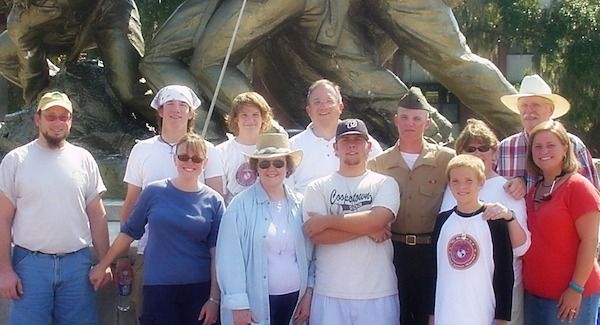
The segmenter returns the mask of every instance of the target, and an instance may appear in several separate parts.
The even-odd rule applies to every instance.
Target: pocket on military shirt
[[[423,184],[419,185],[419,190],[420,194],[430,197],[436,196],[442,194],[444,189],[443,187],[439,185],[439,183],[434,180],[433,181],[429,181],[425,184]]]

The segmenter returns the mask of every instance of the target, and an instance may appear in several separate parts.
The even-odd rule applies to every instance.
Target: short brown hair
[[[262,122],[260,131],[261,133],[271,129],[271,122],[273,118],[272,110],[262,95],[255,92],[245,92],[238,95],[233,99],[230,112],[226,117],[227,126],[230,132],[237,136],[239,134],[238,119],[240,110],[247,105],[257,107],[261,114]]]
[[[176,145],[176,154],[180,147],[185,147],[186,151],[192,152],[194,154],[201,156],[201,158],[206,159],[207,157],[207,150],[205,141],[202,136],[192,132],[185,134],[178,142]]]
[[[294,172],[297,167],[294,163],[292,158],[288,155],[285,156],[286,168],[286,178],[290,176]],[[258,175],[258,158],[250,158],[249,161],[249,166],[252,171],[257,175]]]
[[[479,142],[484,145],[489,146],[492,150],[496,151],[498,146],[498,140],[494,132],[490,129],[486,123],[480,120],[476,119],[468,119],[466,125],[457,138],[455,144],[455,149],[458,154],[463,153],[468,143]]]
[[[342,97],[340,87],[335,83],[327,79],[320,79],[311,84],[307,92],[307,98],[306,96],[307,105],[310,104],[310,97],[313,91],[318,87],[323,85],[324,86],[329,86],[333,88],[335,92],[336,96],[338,100],[338,103],[342,103]]]
[[[459,154],[451,159],[448,163],[446,170],[446,176],[449,181],[450,179],[450,174],[451,170],[462,167],[468,168],[474,171],[480,181],[485,181],[485,166],[483,162],[480,158],[471,155],[463,154]]]
[[[529,135],[529,139],[527,155],[527,170],[531,175],[542,176],[543,172],[535,163],[533,159],[533,142],[537,134],[541,132],[546,131],[553,133],[558,138],[560,143],[566,147],[566,154],[563,160],[561,169],[562,173],[571,173],[577,171],[579,168],[579,164],[574,152],[568,133],[562,124],[556,121],[551,120],[542,123],[536,126]]]

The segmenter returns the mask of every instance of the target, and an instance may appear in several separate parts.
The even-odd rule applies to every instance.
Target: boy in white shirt
[[[453,209],[440,213],[435,224],[433,235],[435,254],[435,258],[430,261],[430,267],[436,270],[435,283],[431,283],[430,309],[436,325],[452,324],[475,325],[505,324],[511,319],[512,293],[514,277],[512,267],[512,247],[508,231],[507,220],[484,220],[482,216],[486,206],[479,199],[479,193],[485,182],[485,166],[479,158],[469,155],[460,155],[451,159],[446,170],[449,187],[457,202],[457,206]]]

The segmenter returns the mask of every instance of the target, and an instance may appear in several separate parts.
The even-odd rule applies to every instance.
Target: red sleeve
[[[568,206],[574,221],[586,214],[595,211],[600,211],[600,195],[598,191],[591,182],[584,177],[578,174],[574,174],[569,178],[568,199]]]

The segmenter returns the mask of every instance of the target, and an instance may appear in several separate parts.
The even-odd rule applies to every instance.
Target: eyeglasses
[[[181,154],[177,155],[178,160],[183,161],[181,162],[186,162],[190,160],[192,160],[192,162],[197,163],[197,164],[203,162],[204,158],[202,158],[196,155],[192,156],[191,156],[187,154]]]
[[[71,118],[71,114],[58,115],[52,114],[41,114],[45,120],[49,122],[53,122],[57,120],[57,119],[61,121],[62,122],[66,122],[70,120]]]
[[[488,152],[491,148],[488,146],[481,146],[477,147],[473,146],[469,146],[465,148],[464,147],[464,151],[468,153],[473,153],[477,151],[482,152]]]
[[[548,193],[541,195],[541,197],[537,198],[534,199],[534,202],[539,203],[548,201],[552,199],[552,195],[554,190],[555,185],[557,181],[557,180],[561,178],[563,174],[561,173],[562,174],[556,177],[555,177],[550,187],[550,189]],[[544,187],[548,187],[543,184],[543,178],[540,182],[540,184]],[[537,188],[536,191],[537,193]]]
[[[276,168],[283,168],[285,165],[285,161],[281,160],[272,160],[274,161],[266,160],[262,160],[258,162],[258,167],[262,169],[266,169],[270,167],[271,165]]]

